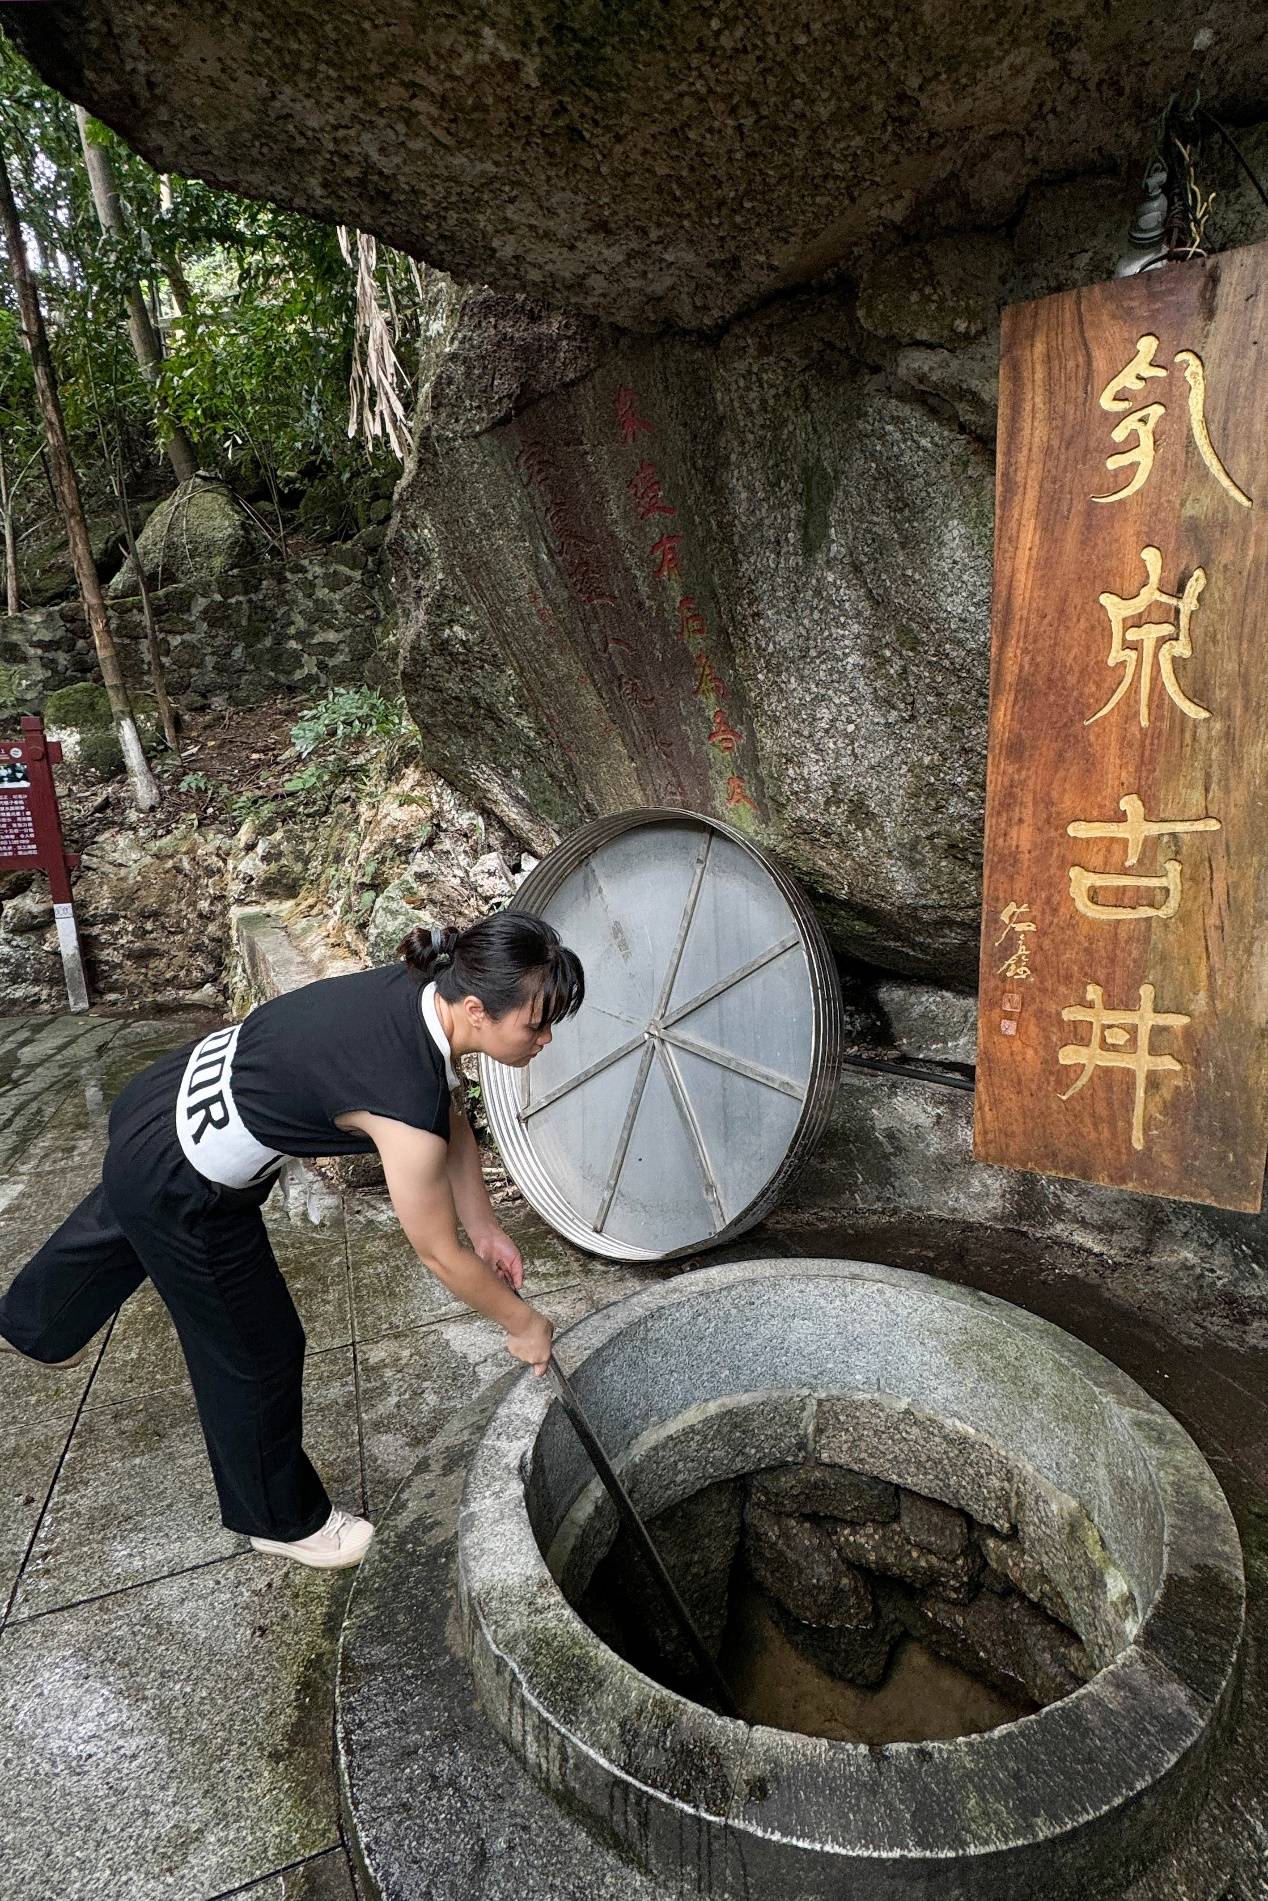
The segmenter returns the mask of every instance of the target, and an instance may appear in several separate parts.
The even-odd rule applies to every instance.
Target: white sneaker
[[[329,1569],[344,1568],[360,1562],[374,1537],[374,1526],[368,1521],[334,1507],[324,1526],[318,1531],[295,1541],[283,1541],[251,1536],[249,1542],[257,1552],[282,1556],[316,1568]]]
[[[51,1362],[40,1360],[18,1348],[4,1337],[0,1335],[0,1353],[8,1352],[49,1369],[69,1367],[81,1363],[87,1356],[90,1350],[90,1346],[85,1347],[75,1354],[63,1360]]]

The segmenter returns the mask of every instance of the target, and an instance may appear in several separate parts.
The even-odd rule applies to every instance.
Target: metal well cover
[[[567,840],[520,885],[513,908],[545,916],[584,965],[587,999],[578,1015],[556,1026],[551,1044],[523,1071],[479,1059],[489,1122],[513,1180],[544,1219],[577,1245],[615,1259],[661,1259],[731,1239],[765,1216],[811,1151],[828,1118],[841,1038],[841,1005],[835,966],[809,904],[792,879],[737,830],[704,816],[674,811],[635,811],[591,823]]]

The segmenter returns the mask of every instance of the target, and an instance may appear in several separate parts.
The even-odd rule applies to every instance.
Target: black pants
[[[271,1184],[247,1192],[225,1189],[205,1181],[185,1160],[175,1136],[174,1100],[188,1050],[163,1058],[127,1087],[113,1109],[103,1180],[19,1273],[0,1302],[0,1333],[23,1351],[49,1363],[69,1357],[88,1341],[148,1276],[167,1306],[181,1341],[213,1470],[224,1526],[239,1533],[290,1540],[319,1530],[331,1510],[328,1495],[302,1448],[303,1328],[271,1249],[260,1210]]]

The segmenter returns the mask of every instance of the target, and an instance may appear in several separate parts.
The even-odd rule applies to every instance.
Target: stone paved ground
[[[35,1901],[201,1901],[248,1893],[262,1901],[352,1901],[353,1885],[339,1827],[331,1759],[333,1658],[351,1573],[324,1576],[260,1556],[222,1527],[177,1339],[161,1304],[147,1285],[125,1305],[82,1366],[58,1372],[0,1355],[0,1894]],[[336,1500],[379,1514],[445,1413],[468,1400],[509,1364],[496,1326],[468,1315],[416,1263],[381,1196],[340,1196],[300,1170],[273,1194],[265,1215],[308,1335],[305,1395],[307,1445]],[[98,1179],[108,1105],[128,1079],[160,1053],[193,1037],[205,1022],[67,1018],[0,1022],[0,1287]],[[518,1228],[536,1300],[562,1325],[629,1290],[634,1277],[575,1253],[531,1221]]]
[[[102,1334],[88,1363],[61,1373],[0,1355],[0,1896],[23,1901],[160,1901],[355,1901],[338,1822],[331,1756],[333,1660],[350,1574],[325,1577],[258,1556],[221,1526],[182,1361],[161,1303],[144,1287]],[[378,1517],[440,1423],[508,1366],[498,1330],[454,1304],[413,1260],[380,1196],[339,1196],[299,1171],[267,1206],[273,1241],[308,1332],[307,1441],[336,1498]],[[752,1231],[734,1251],[884,1258],[970,1283],[1042,1313],[1108,1354],[1173,1410],[1202,1446],[1232,1500],[1247,1551],[1252,1597],[1251,1688],[1264,1699],[1263,1574],[1268,1555],[1268,1358],[1235,1338],[1179,1341],[1142,1309],[1118,1304],[1083,1273],[1036,1274],[1031,1246],[980,1236],[961,1247],[894,1222],[886,1234],[845,1219],[849,1192],[817,1192],[812,1172],[771,1228]],[[0,1286],[97,1180],[109,1102],[140,1067],[211,1022],[68,1018],[0,1021]],[[627,1292],[643,1275],[588,1260],[529,1219],[517,1228],[537,1300],[562,1324]],[[1226,1894],[1268,1896],[1268,1824],[1262,1793],[1231,1792],[1211,1806],[1217,1836],[1233,1825],[1258,1830],[1265,1854],[1260,1885]],[[1131,1901],[1177,1901],[1145,1880]]]

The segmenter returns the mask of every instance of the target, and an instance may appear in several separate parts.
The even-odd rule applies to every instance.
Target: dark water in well
[[[985,1731],[1035,1712],[1037,1704],[1001,1693],[909,1635],[899,1638],[884,1677],[875,1689],[862,1689],[831,1675],[795,1646],[781,1628],[770,1600],[739,1562],[731,1575],[727,1616],[717,1660],[742,1718],[750,1722],[831,1739],[871,1744],[942,1740]],[[658,1649],[670,1627],[666,1609],[662,1629],[634,1625],[615,1611],[611,1554],[599,1568],[577,1610],[601,1639],[650,1677],[678,1693],[713,1707],[713,1697],[700,1679],[669,1666]]]
[[[798,1651],[781,1630],[762,1591],[749,1580],[737,1575],[732,1587],[730,1613],[718,1661],[742,1715],[751,1722],[826,1738],[870,1744],[905,1741],[945,1740],[990,1729],[1033,1712],[1034,1704],[1006,1697],[909,1636],[899,1640],[884,1681],[875,1690],[863,1690],[834,1678]]]

